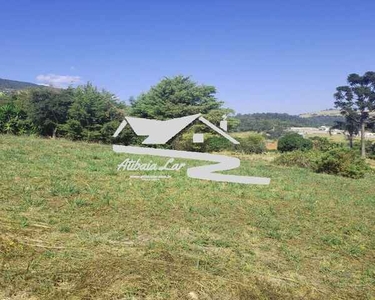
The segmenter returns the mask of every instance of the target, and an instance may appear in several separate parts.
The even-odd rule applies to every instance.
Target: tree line
[[[6,94],[0,95],[0,133],[35,134],[52,137],[64,137],[75,140],[95,141],[107,143],[111,142],[113,134],[125,115],[162,120],[200,113],[212,122],[218,124],[224,115],[234,112],[230,109],[224,108],[223,103],[216,98],[216,90],[215,86],[200,85],[185,76],[178,76],[170,78],[165,78],[147,92],[140,95],[135,99],[133,97],[128,105],[106,90],[99,90],[90,83],[75,88],[59,89],[48,87],[31,88]],[[238,120],[229,117],[229,129],[238,126]],[[125,130],[119,138],[129,143],[129,133]]]
[[[58,137],[67,137],[75,140],[80,139],[91,141],[101,141],[105,142],[109,141],[111,133],[122,119],[127,108],[125,104],[117,100],[114,95],[106,91],[100,91],[90,83],[76,88],[58,89],[46,87],[31,88],[24,90],[13,92],[0,98],[0,129],[2,133],[25,134],[37,134],[43,136]]]
[[[44,87],[30,88],[5,94],[0,94],[0,133],[27,134],[36,134],[53,137],[65,137],[75,140],[96,141],[108,143],[112,141],[112,134],[126,115],[162,120],[201,113],[214,124],[218,124],[224,115],[233,115],[234,111],[223,106],[223,102],[216,98],[216,87],[196,83],[188,76],[176,76],[171,78],[165,78],[147,92],[140,95],[136,98],[131,98],[128,105],[121,101],[110,92],[98,89],[90,83],[76,88],[59,89]],[[249,130],[268,134],[272,138],[277,138],[284,134],[285,129],[292,126],[315,126],[323,124],[330,125],[334,122],[334,127],[346,130],[351,141],[356,133],[361,132],[361,146],[362,156],[365,157],[365,129],[374,129],[375,117],[375,72],[367,72],[362,76],[353,73],[348,76],[348,85],[337,87],[334,105],[341,110],[343,118],[322,117],[306,118],[284,114],[246,114],[228,118],[229,131],[245,131]],[[124,130],[119,138],[125,142],[134,140],[129,131]]]

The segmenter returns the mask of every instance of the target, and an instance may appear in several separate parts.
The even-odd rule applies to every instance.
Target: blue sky
[[[89,81],[114,93],[124,100],[146,91],[165,76],[190,75],[197,82],[216,86],[219,99],[225,101],[226,105],[241,113],[264,112],[275,112],[302,113],[333,107],[333,94],[336,86],[344,84],[349,73],[375,70],[375,1],[302,1],[289,0],[279,1],[140,1],[17,1],[2,1],[0,13],[0,78],[4,78],[34,82],[42,81],[62,85],[67,81],[83,83]]]

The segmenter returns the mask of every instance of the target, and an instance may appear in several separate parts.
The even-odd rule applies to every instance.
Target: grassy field
[[[270,156],[242,156],[241,169],[232,173],[271,177],[271,186],[252,186],[201,181],[187,178],[186,168],[172,174],[172,178],[158,181],[145,181],[128,178],[138,172],[116,171],[117,167],[127,156],[113,153],[110,146],[55,140],[0,135],[0,299],[271,299],[375,299],[375,174],[359,180],[312,173],[303,169],[273,166]],[[162,165],[167,159],[151,158]],[[189,166],[199,163],[186,161]],[[142,156],[141,161],[150,160]]]

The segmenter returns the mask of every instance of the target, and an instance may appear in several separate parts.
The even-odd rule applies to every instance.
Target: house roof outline
[[[148,119],[133,117],[125,117],[117,129],[113,136],[113,137],[117,137],[125,127],[129,124],[129,125],[137,136],[149,136],[141,144],[148,145],[165,144],[180,132],[197,119],[209,127],[216,132],[221,135],[234,144],[238,144],[240,143],[224,131],[213,124],[206,119],[200,114],[191,115],[179,118],[176,118],[168,120],[160,120]]]

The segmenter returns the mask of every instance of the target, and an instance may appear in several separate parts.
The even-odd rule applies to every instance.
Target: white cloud
[[[40,84],[49,85],[56,87],[66,87],[70,85],[76,84],[81,82],[81,77],[79,76],[64,75],[48,74],[45,75],[41,74],[36,77],[36,79]]]

